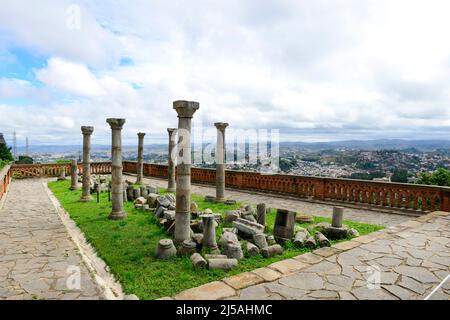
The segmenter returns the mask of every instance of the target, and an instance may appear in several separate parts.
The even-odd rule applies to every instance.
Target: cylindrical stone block
[[[293,244],[297,247],[304,247],[305,245],[305,243],[310,236],[310,234],[305,229],[300,231],[295,235],[295,238],[293,242]]]
[[[116,220],[124,219],[127,216],[124,210],[123,193],[123,188],[122,173],[123,169],[122,164],[122,139],[121,134],[122,128],[125,122],[125,119],[107,119],[107,121],[110,125],[112,132],[112,147],[111,151],[112,155],[112,179],[111,183],[112,205],[112,211],[110,215],[109,214],[109,219]]]
[[[216,234],[216,226],[215,219],[214,215],[210,214],[207,214],[202,216],[203,229],[203,246],[210,249],[217,249]]]
[[[196,242],[190,240],[184,240],[182,244],[180,249],[179,247],[179,255],[187,255],[191,256],[192,254],[196,253],[197,246]]]
[[[83,136],[83,164],[82,187],[82,195],[80,201],[85,202],[93,201],[90,192],[90,158],[91,140],[91,136],[94,130],[94,127],[82,126],[81,129]]]
[[[176,180],[176,212],[175,235],[175,241],[179,243],[190,238],[190,215],[191,193],[191,123],[193,115],[199,108],[199,103],[186,101],[176,101],[174,104],[174,108],[177,112],[179,121],[178,126],[178,152]]]
[[[265,258],[269,258],[274,256],[283,254],[283,248],[279,245],[278,244],[268,247],[265,248],[261,250],[262,253]]]
[[[330,247],[331,245],[330,241],[321,233],[316,231],[315,238],[317,242],[320,246],[321,247]]]
[[[344,208],[342,207],[334,207],[333,209],[332,222],[332,226],[337,228],[341,228],[343,223]]]
[[[227,256],[226,255],[218,254],[206,254],[205,257],[206,260],[217,259],[227,259]]]
[[[255,256],[260,254],[260,250],[257,246],[250,242],[247,242],[247,252],[249,256]]]
[[[156,251],[156,257],[159,259],[166,259],[172,257],[176,255],[176,249],[174,245],[172,240],[168,239],[163,239],[159,241]]]
[[[77,160],[73,159],[71,165],[71,190],[78,190],[79,187],[78,182],[78,167]]]
[[[198,268],[202,268],[206,266],[207,265],[207,261],[198,253],[194,253],[190,258],[191,261],[194,267]]]
[[[267,214],[266,204],[262,203],[261,203],[257,205],[257,220],[256,218],[257,223],[258,223],[264,226],[266,225],[266,212]]]
[[[136,184],[140,185],[143,184],[143,174],[144,158],[143,154],[144,148],[144,141],[145,133],[138,133],[138,148],[137,167],[137,177]]]
[[[243,251],[240,243],[238,241],[237,243],[232,241],[229,241],[224,247],[224,252],[227,257],[231,259],[231,258],[239,260],[242,260],[244,257]]]
[[[315,248],[317,245],[315,238],[312,236],[311,236],[306,240],[305,245],[305,247],[311,248]]]
[[[209,269],[214,269],[229,270],[234,268],[238,266],[238,260],[236,259],[212,259],[208,260],[208,265]]]

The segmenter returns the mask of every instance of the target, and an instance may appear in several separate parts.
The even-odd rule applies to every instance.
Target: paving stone
[[[293,275],[281,278],[278,283],[292,288],[304,290],[317,290],[323,288],[324,283],[321,277],[314,273],[298,273]]]
[[[347,241],[333,245],[333,247],[341,251],[345,251],[353,249],[361,245],[361,243],[357,241],[351,240],[352,241]]]
[[[301,290],[296,288],[292,288],[278,283],[270,283],[265,285],[266,290],[267,290],[272,293],[280,295],[282,298],[290,300],[297,300],[304,299],[304,298],[308,291],[306,290]]]
[[[320,299],[328,299],[326,300],[333,299],[339,299],[339,295],[338,293],[334,291],[322,290],[317,290],[308,294],[308,296],[313,298]]]
[[[323,261],[321,262],[316,264],[310,267],[303,270],[305,272],[311,273],[330,274],[341,274],[341,268],[336,263],[332,263],[328,261]]]
[[[363,286],[358,288],[351,291],[352,294],[359,300],[397,300],[399,299],[390,294],[382,288],[378,289],[370,289],[366,286]]]
[[[225,298],[233,296],[236,294],[235,290],[231,287],[223,282],[216,281],[201,286],[196,288],[189,289],[178,294],[175,297],[176,300],[216,300]]]
[[[324,257],[329,257],[336,254],[336,253],[340,252],[340,250],[336,248],[332,247],[325,247],[313,251],[314,254]]]
[[[239,295],[239,299],[246,300],[261,300],[274,299],[274,296],[278,296],[280,300],[282,298],[278,295],[274,294],[273,295],[269,293],[263,283],[259,285],[253,286],[246,288],[241,291]]]
[[[264,281],[268,282],[272,282],[282,277],[281,273],[278,272],[269,268],[260,268],[252,271],[252,273],[254,273],[260,277],[264,279]]]
[[[254,273],[246,272],[247,273],[243,273],[227,278],[226,277],[223,281],[230,286],[236,290],[239,290],[250,286],[259,284],[265,281],[264,280],[264,279]]]
[[[399,281],[398,285],[402,287],[412,291],[418,294],[424,294],[429,286],[426,286],[419,282],[409,277],[405,276],[401,276],[401,280]]]
[[[346,291],[342,291],[340,292],[339,293],[340,299],[343,300],[356,300],[355,296],[354,296],[350,293]]]
[[[269,268],[273,269],[279,272],[284,275],[290,274],[294,272],[299,271],[309,266],[308,264],[292,259],[288,259],[278,262],[274,263],[270,265],[269,264]]]
[[[410,300],[413,295],[414,294],[410,291],[406,289],[396,285],[383,285],[382,287],[393,295],[402,300]]]
[[[383,266],[389,267],[390,266],[400,266],[398,265],[402,264],[403,260],[401,259],[387,257],[383,257],[381,258],[375,259],[375,261]]]
[[[323,257],[316,255],[312,253],[306,253],[301,255],[300,255],[293,258],[294,259],[304,263],[311,264],[315,264],[323,260]]]
[[[347,266],[358,266],[363,264],[359,259],[352,255],[344,253],[337,255],[337,262],[342,266],[346,265]]]
[[[395,272],[412,278],[422,283],[432,283],[439,282],[439,279],[431,272],[425,268],[421,267],[399,266],[394,269]]]

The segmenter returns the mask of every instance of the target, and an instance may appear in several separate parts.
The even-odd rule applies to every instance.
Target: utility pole
[[[14,129],[13,136],[13,156],[16,161],[17,158],[17,137],[16,132]]]
[[[25,156],[27,156],[28,158],[29,154],[29,144],[28,135],[26,138],[26,143]]]

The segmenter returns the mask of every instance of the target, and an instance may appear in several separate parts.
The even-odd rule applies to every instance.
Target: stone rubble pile
[[[228,211],[223,217],[209,209],[200,212],[196,203],[192,202],[191,207],[192,212],[190,238],[175,245],[171,239],[164,239],[159,242],[156,251],[156,258],[165,259],[175,256],[189,256],[193,266],[197,268],[202,268],[228,270],[237,267],[240,261],[248,257],[260,256],[268,258],[283,254],[284,250],[282,246],[286,241],[291,241],[296,248],[306,248],[327,247],[331,246],[330,240],[340,239],[341,234],[327,232],[330,228],[340,228],[351,231],[345,226],[337,227],[342,219],[339,219],[340,209],[335,210],[333,221],[335,225],[326,223],[312,224],[306,229],[295,225],[297,220],[296,213],[278,208],[272,235],[268,234],[266,226],[256,221],[265,222],[267,213],[271,211],[263,204],[259,204],[255,210],[252,206],[245,206],[238,210]],[[175,197],[171,194],[161,195],[157,194],[158,190],[146,185],[145,190],[149,193],[144,197],[142,195],[134,200],[136,208],[153,213],[167,233],[173,236],[175,225]],[[134,189],[128,193],[135,198],[142,188]],[[220,237],[216,237],[217,230],[223,221],[223,226]],[[313,221],[305,216],[301,221]]]

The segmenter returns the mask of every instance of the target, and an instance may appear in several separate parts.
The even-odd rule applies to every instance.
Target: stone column
[[[204,214],[206,215],[202,215],[203,229],[203,246],[209,249],[214,250],[218,248],[216,240],[216,233],[215,216],[212,214]]]
[[[138,148],[137,167],[137,179],[136,184],[141,185],[143,184],[143,173],[144,159],[143,155],[144,147],[144,141],[145,133],[138,133]]]
[[[177,129],[173,128],[168,128],[169,138],[168,159],[168,187],[167,191],[170,192],[174,192],[176,191],[175,170],[175,162],[176,158],[174,153],[174,149],[176,146],[176,135]]]
[[[335,207],[333,208],[332,221],[332,226],[336,228],[341,228],[342,226],[343,221],[344,209],[343,207]]]
[[[123,197],[122,164],[122,144],[121,131],[123,126],[125,122],[125,119],[106,119],[110,126],[112,130],[112,180],[111,184],[112,204],[112,211],[110,215],[109,214],[109,219],[118,220],[126,218],[126,214],[124,211]]]
[[[83,165],[82,188],[82,195],[80,201],[83,202],[88,202],[92,200],[90,192],[90,156],[91,140],[91,136],[95,128],[87,126],[83,126],[81,129],[83,136]]]
[[[225,147],[226,149],[225,142],[225,130],[229,124],[227,123],[215,123],[215,127],[217,128],[217,136],[216,159],[216,201],[221,202],[225,201]]]
[[[78,160],[74,159],[71,164],[71,190],[78,190],[78,166],[77,161]]]
[[[175,101],[172,107],[176,110],[179,119],[178,128],[178,152],[177,163],[176,186],[176,207],[175,230],[175,240],[177,243],[181,243],[185,240],[190,239],[190,216],[191,194],[191,122],[194,114],[199,108],[199,103],[187,101]]]

